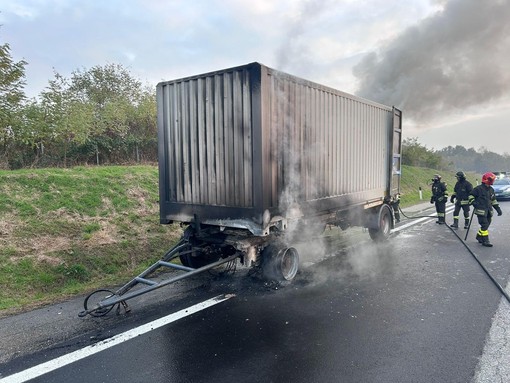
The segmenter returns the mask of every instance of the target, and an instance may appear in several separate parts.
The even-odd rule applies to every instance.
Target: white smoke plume
[[[309,283],[318,285],[327,284],[332,280],[350,279],[355,280],[374,280],[386,275],[400,273],[399,258],[401,254],[395,250],[392,240],[379,243],[368,240],[365,234],[358,228],[352,228],[344,232],[335,232],[331,235],[326,234],[327,241],[323,241],[325,253],[321,256],[317,253],[303,265],[303,272]],[[297,248],[300,253],[304,250],[301,243]],[[311,248],[314,242],[310,242],[304,246]]]
[[[309,46],[301,40],[302,36],[306,34],[310,23],[315,19],[317,19],[334,4],[334,0],[305,0],[298,4],[294,16],[287,27],[285,36],[281,45],[276,54],[277,63],[276,67],[280,70],[286,71],[291,64],[293,71],[297,71],[306,77],[307,73],[311,72],[316,65],[314,62],[314,55]]]
[[[510,99],[510,71],[507,66],[510,61],[510,0],[451,0],[439,2],[444,5],[443,10],[425,19],[417,25],[409,28],[397,38],[389,43],[380,52],[372,52],[354,68],[353,73],[359,80],[360,85],[357,95],[389,105],[393,105],[405,111],[406,116],[419,123],[425,123],[438,119],[447,114],[459,114],[471,107]]]

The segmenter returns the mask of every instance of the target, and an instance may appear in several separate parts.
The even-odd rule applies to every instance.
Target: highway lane
[[[478,370],[494,314],[501,302],[500,294],[480,268],[447,227],[425,220],[396,234],[385,246],[378,247],[369,242],[342,252],[304,270],[292,285],[277,290],[237,276],[199,286],[187,293],[177,303],[152,310],[132,321],[116,316],[101,323],[103,333],[121,334],[139,322],[145,322],[185,308],[188,301],[198,303],[218,295],[235,293],[231,298],[41,376],[32,381],[129,382],[157,381],[208,382],[242,381],[247,382],[339,382],[429,382],[434,381],[469,382]],[[502,203],[503,210],[509,214],[496,218],[490,232],[495,248],[483,248],[473,240],[477,226],[474,222],[471,235],[467,242],[502,284],[506,286],[510,265],[506,240],[510,224],[510,213]],[[89,330],[71,342],[62,342],[30,355],[22,356],[0,366],[0,371],[5,376],[83,348],[84,344],[91,343]]]

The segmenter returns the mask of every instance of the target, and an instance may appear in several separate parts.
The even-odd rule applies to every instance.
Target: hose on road
[[[489,271],[483,264],[476,255],[466,243],[465,240],[469,231],[469,227],[466,234],[464,240],[457,234],[456,230],[449,225],[445,223],[445,224],[450,230],[459,240],[476,261],[490,279],[496,286],[510,304],[510,296],[497,280],[495,279]],[[405,217],[409,219],[426,218],[437,218],[437,216],[428,216],[430,215],[422,216],[414,216],[410,217],[405,214],[399,206],[399,211]],[[472,213],[470,221],[469,226],[470,227],[473,215]]]

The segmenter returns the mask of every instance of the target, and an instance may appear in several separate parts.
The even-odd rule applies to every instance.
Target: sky
[[[26,60],[26,95],[36,98],[56,73],[69,78],[74,71],[110,64],[121,64],[136,78],[152,87],[161,82],[246,64],[256,61],[275,69],[400,109],[403,113],[403,138],[417,138],[420,144],[435,150],[457,145],[504,154],[510,154],[510,0],[314,0],[30,0],[0,0],[0,44],[9,43],[14,61]]]

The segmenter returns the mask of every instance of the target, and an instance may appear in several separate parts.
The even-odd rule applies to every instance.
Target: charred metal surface
[[[161,83],[157,86],[160,184],[160,222],[165,223],[172,221],[191,222],[196,213],[204,223],[230,227],[245,228],[255,235],[269,235],[271,225],[281,225],[283,221],[272,218],[297,219],[366,204],[376,200],[391,199],[399,190],[400,181],[401,125],[401,112],[397,109],[379,104],[269,68],[258,63],[252,63],[247,65]]]

